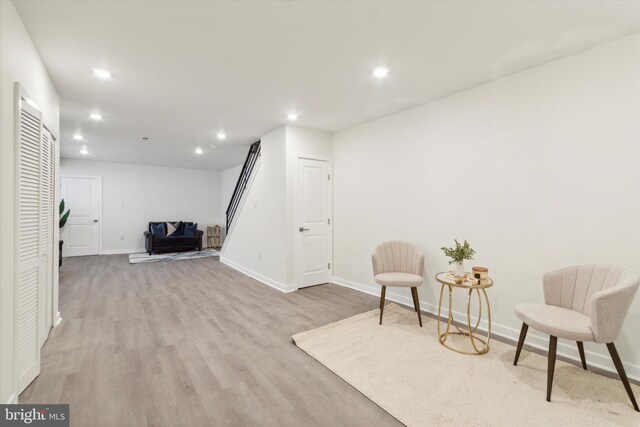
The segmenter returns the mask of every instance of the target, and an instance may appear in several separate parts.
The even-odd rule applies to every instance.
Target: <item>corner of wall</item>
[[[222,262],[281,291],[289,291],[286,269],[286,263],[282,261],[286,257],[285,232],[285,221],[286,199],[285,195],[286,169],[286,127],[282,126],[261,138],[261,155],[258,166],[254,170],[225,243],[221,257]]]

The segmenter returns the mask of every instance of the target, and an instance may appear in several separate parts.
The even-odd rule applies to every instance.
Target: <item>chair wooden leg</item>
[[[607,343],[606,345],[616,368],[620,378],[629,397],[636,412],[640,412],[637,402],[635,398],[628,379],[626,374],[621,360],[618,354],[613,342],[611,343]]]
[[[584,350],[583,342],[577,341],[577,344],[581,361],[582,367],[585,370],[587,370],[586,360]]]
[[[422,327],[421,313],[420,309],[418,291],[417,292],[417,287],[412,287],[411,290],[413,298],[415,311],[416,311],[418,315],[419,323],[420,327]]]
[[[412,299],[414,306],[414,310],[417,311],[418,311],[417,307],[416,298],[416,294],[415,289],[417,289],[413,287],[409,289],[411,289]]]
[[[516,366],[523,346],[528,329],[528,325],[527,324],[523,322],[519,337],[513,365]]]
[[[383,314],[385,300],[386,286],[382,286],[380,301],[380,319],[379,323],[381,326],[382,322]]]
[[[550,402],[553,380],[555,365],[557,345],[557,337],[553,336],[550,336],[549,347],[548,359],[547,392],[547,396],[546,401]]]

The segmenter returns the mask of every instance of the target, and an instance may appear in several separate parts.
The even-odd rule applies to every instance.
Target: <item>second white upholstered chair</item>
[[[617,371],[635,410],[640,412],[620,358],[614,345],[634,296],[640,284],[640,276],[632,270],[621,267],[602,265],[584,265],[557,270],[545,274],[543,280],[545,304],[521,304],[515,307],[515,314],[523,323],[513,365],[517,363],[529,326],[550,335],[547,380],[547,401],[550,401],[556,355],[557,337],[576,341],[581,359],[583,369],[587,369],[583,345],[584,340],[606,344]]]
[[[420,327],[422,327],[421,317],[417,287],[422,285],[423,281],[424,263],[424,256],[420,250],[415,246],[409,243],[400,241],[388,241],[377,246],[372,253],[372,260],[374,276],[375,281],[382,287],[380,301],[380,320],[379,324],[382,324],[386,287],[407,287],[411,289],[414,307],[418,315]]]

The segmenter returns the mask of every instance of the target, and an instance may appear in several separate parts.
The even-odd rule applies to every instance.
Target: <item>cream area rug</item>
[[[154,254],[150,255],[147,253],[141,253],[129,254],[129,263],[132,264],[146,263],[162,261],[172,261],[190,259],[194,259],[220,256],[220,252],[214,249],[207,248],[200,251],[191,251],[175,252]]]
[[[546,402],[547,357],[523,350],[517,367],[512,365],[516,347],[492,339],[489,353],[480,356],[459,354],[445,348],[437,341],[436,320],[423,316],[424,327],[420,329],[414,312],[391,303],[384,310],[383,326],[378,324],[379,309],[292,336],[296,345],[350,384],[407,426],[635,426],[640,426],[640,414],[634,411],[621,381],[590,372],[564,362],[557,360],[551,403]],[[632,386],[636,396],[640,398],[640,387]],[[458,349],[464,342],[455,340],[454,345]]]

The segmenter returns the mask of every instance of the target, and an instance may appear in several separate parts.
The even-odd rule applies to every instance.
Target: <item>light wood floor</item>
[[[290,335],[377,308],[377,298],[333,285],[321,285],[285,295],[243,275],[211,258],[163,263],[129,265],[125,255],[66,258],[61,272],[60,307],[64,322],[51,333],[43,349],[41,374],[20,396],[21,403],[70,403],[72,426],[257,426],[395,426],[401,424],[371,401],[291,343]]]

